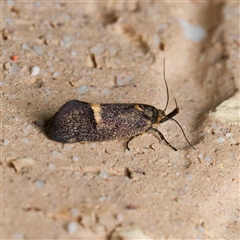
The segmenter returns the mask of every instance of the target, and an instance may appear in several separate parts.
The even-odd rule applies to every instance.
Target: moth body
[[[47,122],[46,129],[46,134],[49,139],[59,142],[66,143],[93,141],[101,141],[132,137],[148,131],[154,124],[158,124],[166,115],[163,111],[159,110],[152,106],[144,104],[92,104],[76,100],[72,100],[63,105],[55,115]]]

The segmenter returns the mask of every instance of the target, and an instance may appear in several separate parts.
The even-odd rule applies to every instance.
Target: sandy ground
[[[1,235],[2,239],[159,239],[239,239],[239,46],[239,5],[238,1],[224,2],[196,1],[174,2],[170,1],[96,2],[48,3],[39,1],[24,3],[16,0],[1,3],[2,18],[2,77],[0,82],[2,90],[1,139]],[[166,113],[174,109],[174,96],[180,107],[180,113],[176,116],[196,150],[190,148],[177,125],[171,120],[157,127],[169,142],[177,148],[177,153],[168,147],[153,134],[144,134],[134,139],[130,144],[130,152],[125,148],[126,139],[106,142],[62,144],[48,140],[42,130],[43,123],[50,117],[67,101],[73,99],[97,103],[144,103],[163,109],[166,103],[166,93],[163,77],[163,62],[166,58],[166,73],[170,94],[170,102]]]

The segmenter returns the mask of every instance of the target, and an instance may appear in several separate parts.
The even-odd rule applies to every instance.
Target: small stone
[[[96,45],[91,48],[90,49],[90,53],[94,54],[99,55],[103,53],[105,49],[104,48],[101,44],[98,44]]]
[[[127,226],[121,226],[114,229],[109,239],[110,240],[123,240],[136,239],[140,239],[150,240],[154,239],[152,238],[146,234],[144,230],[137,226],[131,225]]]
[[[24,138],[21,140],[25,143],[29,143],[30,142],[28,138]]]
[[[70,211],[71,216],[75,218],[79,216],[80,212],[79,212],[78,208],[72,208]]]
[[[66,47],[67,48],[71,46],[75,40],[76,39],[72,36],[65,36],[61,42],[60,44],[62,47]]]
[[[56,78],[61,74],[58,72],[54,72],[53,75],[54,78]]]
[[[206,38],[207,34],[206,30],[203,27],[194,25],[191,23],[185,20],[186,19],[179,18],[178,20],[184,32],[186,38],[192,41],[197,42],[198,42]]]
[[[11,161],[11,163],[16,171],[18,172],[23,168],[25,168],[31,166],[34,162],[35,161],[31,158],[30,158],[24,157],[26,158],[19,158],[15,160]]]
[[[231,136],[231,133],[226,133],[225,137],[226,136],[228,138],[232,137]]]
[[[102,179],[107,179],[108,177],[108,173],[103,170],[102,170],[99,175],[99,177],[104,178]]]
[[[31,68],[30,72],[32,76],[35,76],[39,74],[40,70],[40,68],[36,66],[35,66]]]
[[[211,160],[211,158],[208,154],[204,159],[206,162],[210,162]]]
[[[17,63],[13,62],[12,63],[12,68],[10,69],[10,73],[13,74],[19,73],[21,70],[21,69],[18,65]]]
[[[134,76],[132,75],[128,75],[130,76],[127,76],[124,78],[120,76],[117,76],[116,79],[116,84],[119,86],[121,86],[129,84],[134,78]]]
[[[39,127],[43,127],[44,125],[44,120],[40,119],[39,118],[36,122],[36,125]]]
[[[71,56],[74,57],[78,54],[76,52],[72,50],[70,53]]]
[[[4,139],[3,141],[3,145],[9,145],[10,141],[8,139]]]
[[[78,226],[76,222],[69,222],[67,228],[68,235],[69,233],[71,235],[72,234],[77,230]]]
[[[73,156],[72,160],[73,158],[73,161],[78,161],[80,159],[76,156]]]
[[[56,166],[52,163],[49,163],[48,166],[50,170],[53,170],[55,167]]]
[[[43,181],[40,179],[39,179],[34,182],[34,183],[37,188],[43,188],[45,185],[44,181]]]
[[[22,43],[22,49],[26,50],[29,49],[28,45],[24,43],[23,45]]]
[[[60,154],[57,150],[53,150],[52,152],[53,156],[57,157],[61,156],[61,152]]]
[[[80,94],[87,94],[85,93],[89,92],[90,89],[91,88],[85,85],[82,86],[77,88],[77,92]]]
[[[225,142],[225,139],[222,137],[218,138],[217,141],[221,143]]]
[[[42,46],[33,46],[33,50],[39,55],[42,55],[43,53]]]

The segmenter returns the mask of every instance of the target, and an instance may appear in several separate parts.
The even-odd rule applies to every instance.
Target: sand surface
[[[79,2],[21,2],[16,0],[1,3],[2,19],[2,76],[0,84],[2,90],[1,107],[1,219],[2,239],[164,239],[238,239],[239,235],[239,21],[240,8],[238,1],[225,2],[199,1],[163,1]],[[145,103],[164,110],[166,102],[166,91],[163,79],[163,58],[167,63],[165,67],[170,96],[167,114],[175,108],[175,97],[181,112],[174,118],[180,123],[196,150],[189,146],[178,126],[171,120],[157,126],[169,142],[179,150],[174,151],[154,134],[142,134],[129,143],[130,151],[126,150],[126,138],[107,142],[61,144],[47,139],[42,129],[44,123],[66,102],[73,99],[94,103]]]

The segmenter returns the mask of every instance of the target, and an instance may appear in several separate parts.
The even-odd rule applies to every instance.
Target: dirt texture
[[[25,1],[9,0],[1,3],[2,21],[2,71],[0,85],[2,94],[1,99],[1,239],[219,239],[239,239],[239,49],[240,43],[239,28],[240,1],[109,1],[77,2]],[[174,121],[168,121],[158,126],[159,130],[178,151],[172,149],[152,133],[141,134],[129,143],[130,151],[126,149],[126,138],[112,141],[63,144],[48,140],[43,131],[44,123],[66,102],[73,99],[93,103],[145,103],[164,110],[167,96],[163,77],[163,61],[165,57],[165,68],[170,97],[167,114],[175,108],[175,97],[181,110],[175,118],[182,126],[189,140],[197,150],[192,149],[186,141],[180,129]]]

